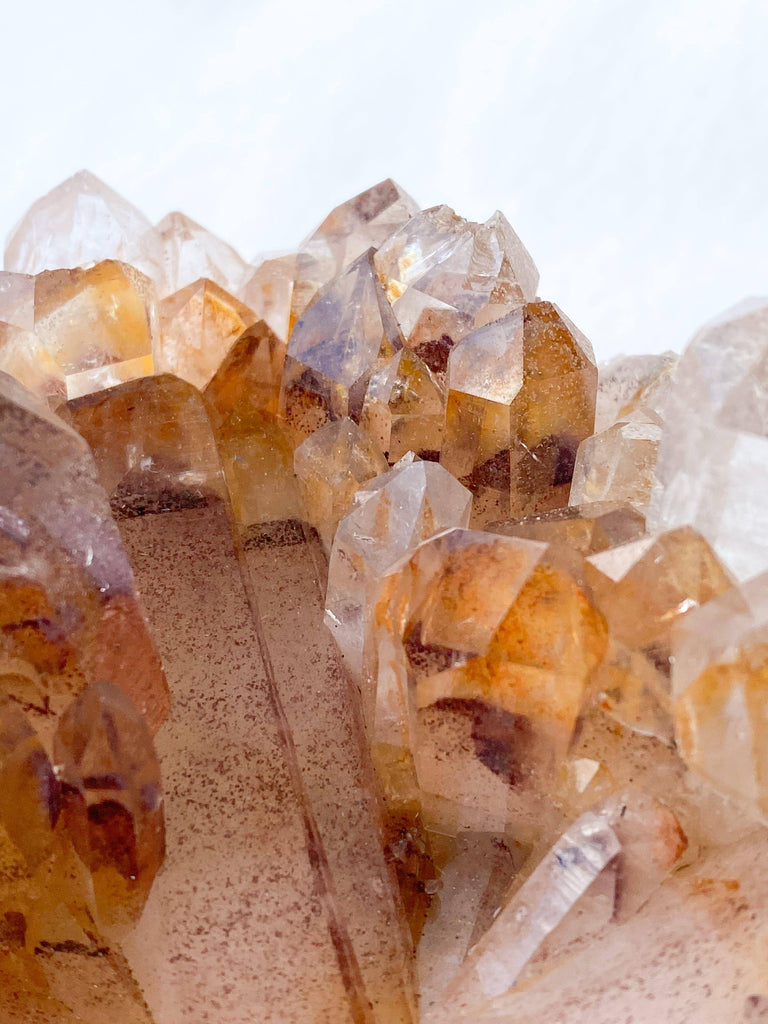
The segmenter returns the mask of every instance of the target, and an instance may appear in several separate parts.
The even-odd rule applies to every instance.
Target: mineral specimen
[[[537,298],[537,268],[502,213],[472,223],[445,206],[422,210],[389,179],[337,207],[296,251],[250,266],[228,245],[179,212],[156,226],[84,171],[35,204],[11,236],[0,291],[0,1020],[13,1024],[509,1024],[717,1023],[760,1019],[768,1005],[763,949],[768,939],[768,755],[768,617],[766,477],[766,301],[751,302],[699,332],[682,355],[622,357],[597,371],[589,343],[553,303]]]

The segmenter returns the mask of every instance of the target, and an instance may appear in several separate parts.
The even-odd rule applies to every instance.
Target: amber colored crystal
[[[168,712],[168,693],[164,675],[143,619],[130,566],[111,516],[107,497],[98,482],[92,455],[81,437],[12,379],[0,378],[0,458],[3,468],[3,506],[0,510],[0,657],[11,660],[3,666],[4,690],[32,708],[39,728],[47,730],[72,696],[90,682],[108,678],[124,688],[156,730]]]
[[[159,340],[155,354],[156,371],[174,374],[201,389],[207,385],[234,342],[257,319],[249,308],[214,282],[203,278],[162,300],[159,306]]]
[[[669,693],[672,630],[677,620],[698,606],[706,603],[732,588],[732,579],[705,540],[692,528],[687,527],[656,535],[651,535],[591,556],[587,559],[588,573],[596,602],[608,621],[611,639],[611,649],[595,682],[603,702],[625,724],[668,740],[671,736]]]
[[[74,398],[124,381],[141,377],[154,372],[153,351],[157,336],[155,288],[151,281],[133,267],[109,259],[87,269],[47,271],[37,276],[35,283],[35,319],[34,330],[42,345],[63,374],[68,398]]]
[[[571,549],[585,556],[597,553],[639,538],[645,533],[645,522],[641,513],[628,506],[607,502],[595,502],[579,506],[570,506],[518,520],[509,520],[490,523],[486,528],[488,532],[540,541]]]
[[[164,857],[165,842],[160,767],[146,721],[120,688],[108,683],[97,683],[84,690],[61,717],[54,739],[54,750],[63,792],[63,815],[76,849],[91,871],[99,916],[104,927],[123,927],[137,920]]]
[[[533,302],[466,336],[452,352],[449,361],[449,392],[445,440],[440,461],[476,494],[474,522],[479,523],[508,516],[517,518],[567,505],[577,448],[582,439],[592,434],[597,373],[589,343],[551,302]]]
[[[37,867],[48,855],[53,844],[53,831],[59,816],[61,801],[60,786],[46,753],[36,733],[19,707],[6,698],[0,697],[0,822],[32,868]]]
[[[371,437],[351,420],[347,418],[329,423],[315,432],[295,450],[294,466],[309,521],[318,531],[326,547],[330,550],[338,523],[349,507],[359,489],[370,480],[388,469],[387,461]]]
[[[291,314],[291,306],[296,273],[297,257],[292,254],[265,259],[258,264],[246,281],[242,291],[242,297],[247,306],[254,311],[255,315],[266,322],[281,341],[287,342],[293,322]]]
[[[401,349],[383,368],[373,375],[368,385],[359,423],[376,441],[390,463],[394,463],[411,450],[424,458],[436,461],[442,446],[445,418],[446,393],[439,381],[422,361],[410,349]]]
[[[387,868],[375,838],[377,806],[355,729],[354,706],[329,635],[321,652],[317,640],[322,612],[319,593],[312,599],[317,557],[294,532],[245,532],[236,544],[213,432],[201,396],[184,382],[162,377],[143,380],[141,390],[129,396],[125,386],[104,393],[91,437],[105,480],[120,479],[127,466],[145,463],[156,468],[151,494],[177,494],[180,481],[197,478],[196,500],[138,503],[138,492],[119,519],[165,661],[175,699],[168,725],[158,734],[157,746],[164,773],[168,855],[135,930],[123,941],[126,954],[158,1024],[174,1024],[180,1019],[239,1024],[256,1014],[262,1021],[353,1021],[366,1011],[376,1023],[410,1024],[411,1018],[407,961]],[[172,442],[176,430],[188,438],[186,447]]]

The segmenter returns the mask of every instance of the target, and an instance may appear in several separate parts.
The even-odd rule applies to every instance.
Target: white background
[[[156,220],[170,209],[180,208],[232,243],[247,257],[296,245],[334,205],[386,176],[392,176],[424,206],[446,201],[465,216],[482,220],[498,207],[506,213],[538,263],[543,297],[554,299],[591,338],[600,359],[622,351],[679,349],[699,324],[745,295],[768,292],[768,1],[636,0],[540,0],[536,2],[379,0],[302,1],[187,0],[183,3],[13,3],[5,2],[3,20],[0,233],[7,233],[32,201],[80,167],[88,167]]]

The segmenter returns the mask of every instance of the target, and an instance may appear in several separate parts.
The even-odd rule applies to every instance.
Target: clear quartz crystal
[[[689,523],[695,526],[709,541],[730,570],[742,580],[768,569],[768,505],[764,499],[768,484],[768,409],[766,405],[768,374],[768,299],[751,299],[726,312],[696,333],[682,354],[665,408],[665,424],[660,446],[657,479],[649,512],[649,525],[656,530]]]
[[[85,266],[107,259],[117,260],[132,265],[145,274],[162,290],[165,280],[162,245],[159,234],[139,211],[90,172],[81,171],[66,180],[33,204],[10,235],[5,252],[4,269],[27,274],[36,274],[44,270]]]
[[[166,215],[155,227],[162,241],[166,286],[168,293],[176,292],[202,278],[207,278],[232,294],[239,295],[251,269],[232,247],[183,213],[176,211]]]

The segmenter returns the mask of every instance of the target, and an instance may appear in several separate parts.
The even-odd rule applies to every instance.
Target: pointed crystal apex
[[[153,373],[154,367],[153,348],[157,341],[156,291],[152,282],[132,266],[106,259],[93,267],[42,272],[35,280],[35,334],[64,377],[68,398],[74,398]]]
[[[363,484],[387,470],[387,462],[371,437],[349,418],[330,423],[316,431],[295,450],[294,467],[310,523],[317,529],[326,548],[330,550],[337,525]]]
[[[402,347],[402,337],[373,267],[372,250],[368,250],[346,270],[324,287],[293,329],[288,346],[281,409],[289,429],[299,442],[324,422],[346,416],[359,419],[369,377]]]
[[[164,822],[160,769],[152,738],[144,719],[121,688],[108,683],[97,683],[85,689],[61,717],[54,740],[55,755],[64,788],[64,815],[76,849],[91,871],[100,916],[105,926],[122,925],[137,920],[164,856]]]
[[[296,286],[293,299],[293,315],[300,316],[320,288],[338,274],[370,247],[376,248],[419,210],[417,205],[392,179],[386,179],[335,208],[325,219],[316,231],[303,242],[299,250],[296,272]]]
[[[203,278],[162,300],[159,307],[160,320],[159,341],[155,355],[156,372],[174,374],[202,390],[206,387],[237,338],[256,321],[252,311],[235,297],[210,280]]]
[[[233,295],[239,295],[252,268],[240,256],[235,249],[183,213],[176,211],[167,214],[155,227],[162,240],[166,286],[169,293],[176,292],[202,278],[209,279]]]
[[[132,265],[148,276],[162,289],[164,281],[162,244],[158,234],[144,215],[90,172],[83,170],[63,182],[33,204],[11,234],[5,252],[5,269],[32,275],[47,270],[85,266],[106,259],[115,259]]]

